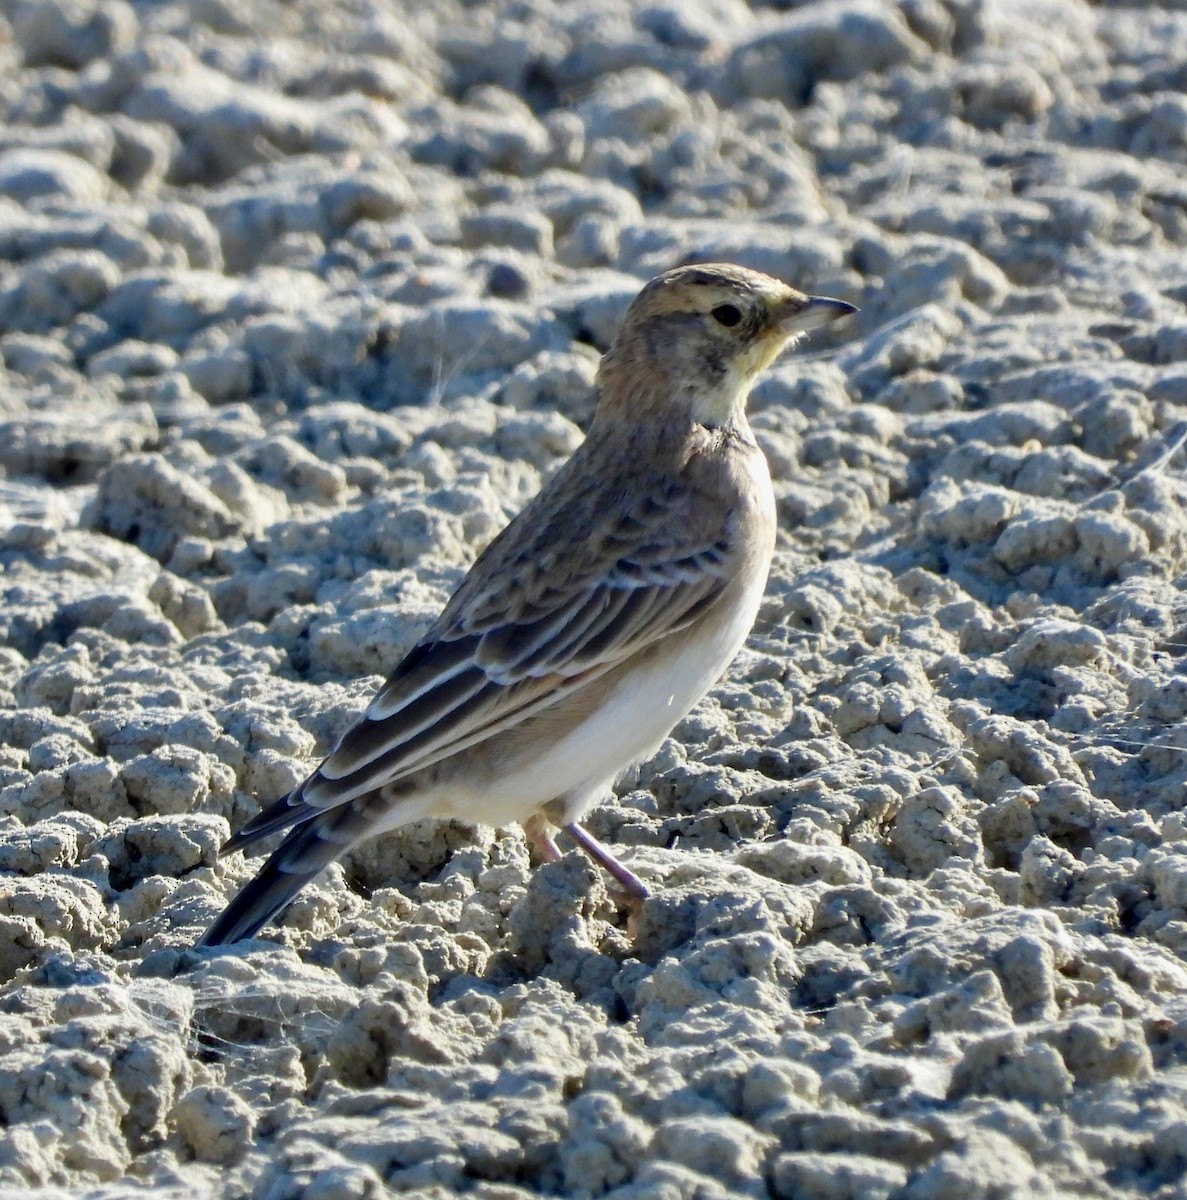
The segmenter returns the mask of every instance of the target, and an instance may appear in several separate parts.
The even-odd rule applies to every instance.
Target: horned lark
[[[648,895],[643,882],[577,823],[628,765],[647,758],[721,675],[746,639],[759,607],[774,547],[776,514],[768,467],[748,425],[744,406],[753,380],[795,336],[855,311],[847,302],[806,295],[771,277],[735,266],[714,264],[676,268],[651,281],[634,300],[598,374],[599,400],[587,439],[547,485],[477,560],[437,620],[396,669],[329,756],[290,795],[261,813],[226,843],[226,854],[286,828],[288,836],[203,936],[202,945],[220,945],[252,936],[328,864],[361,839],[422,818],[450,818],[495,826],[521,821],[542,858],[558,857],[554,833],[562,829],[637,901]]]

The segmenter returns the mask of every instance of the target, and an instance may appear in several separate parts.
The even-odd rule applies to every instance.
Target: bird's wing
[[[717,599],[736,572],[740,547],[726,508],[717,523],[706,523],[704,498],[674,487],[663,496],[588,517],[586,542],[559,552],[550,548],[546,520],[537,539],[509,538],[520,521],[514,522],[474,567],[432,629],[400,663],[360,719],[300,788],[253,820],[228,843],[228,851],[353,800],[473,746],[563,699],[657,640],[686,627]]]

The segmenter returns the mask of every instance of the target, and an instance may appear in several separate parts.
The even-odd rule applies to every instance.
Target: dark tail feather
[[[243,888],[209,928],[196,946],[201,947],[228,945],[253,936],[275,915],[292,900],[301,889],[319,873],[320,869],[299,873],[287,873],[276,861],[278,850],[254,878]]]
[[[299,826],[317,815],[317,809],[300,808],[289,803],[286,797],[254,817],[237,833],[233,833],[222,845],[217,857],[224,858],[238,850],[242,850],[254,842],[292,826]]]
[[[231,944],[251,937],[294,898],[301,889],[362,836],[371,822],[371,796],[358,798],[350,803],[315,815],[292,830],[252,880],[246,884],[209,928],[197,945],[207,947]]]
[[[302,786],[258,814],[224,843],[219,852],[222,857],[244,848],[254,842],[286,828],[303,824],[316,817],[323,811],[307,805],[299,798]]]

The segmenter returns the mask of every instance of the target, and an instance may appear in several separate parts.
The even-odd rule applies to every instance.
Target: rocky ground
[[[419,3],[414,0],[2,0],[0,59],[0,1190],[5,1194],[332,1200],[389,1196],[987,1200],[1012,1197],[1187,1197],[1187,613],[1179,585],[1187,564],[1187,7],[1038,0],[833,0],[750,8],[740,0]],[[582,439],[598,356],[642,280],[684,260],[734,260],[861,305],[862,313],[780,363],[753,396],[754,424],[773,466],[782,520],[778,557],[756,634],[726,679],[590,821],[655,887],[634,938],[581,857],[531,871],[520,830],[418,827],[366,845],[305,893],[265,939],[219,955],[187,949],[254,864],[215,856],[226,834],[298,781],[434,614],[480,548]]]

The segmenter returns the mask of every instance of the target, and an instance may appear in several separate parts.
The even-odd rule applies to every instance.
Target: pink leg
[[[539,817],[535,817],[524,823],[524,830],[532,847],[543,862],[556,862],[563,856],[550,831],[550,826]]]
[[[592,860],[608,872],[620,885],[628,902],[638,904],[650,895],[649,889],[630,869],[623,864],[604,846],[581,826],[575,822],[564,826],[564,830],[572,839]]]

